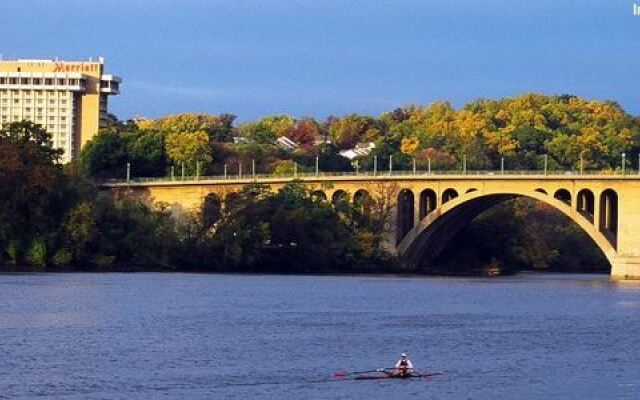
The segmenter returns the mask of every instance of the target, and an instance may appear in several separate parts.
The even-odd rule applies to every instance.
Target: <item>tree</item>
[[[33,240],[45,239],[54,228],[65,207],[62,189],[66,186],[60,163],[61,150],[51,148],[51,136],[39,125],[25,121],[10,124],[0,131],[0,203],[0,253],[8,251],[8,246],[12,248],[11,252],[18,257]]]
[[[198,165],[200,165],[200,172],[211,162],[212,158],[210,152],[209,142],[207,134],[203,131],[189,133],[170,133],[166,139],[166,150],[169,158],[175,165],[180,166],[184,165],[187,174],[196,174]]]
[[[126,163],[128,158],[127,149],[127,144],[121,133],[116,127],[101,130],[86,144],[81,153],[81,162],[84,169],[90,176],[97,178],[124,178],[126,175]]]

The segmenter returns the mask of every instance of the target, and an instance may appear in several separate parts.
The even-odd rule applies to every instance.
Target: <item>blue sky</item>
[[[632,114],[640,114],[640,18],[632,15],[633,1],[619,0],[456,0],[342,0],[211,0],[207,1],[185,0],[6,0],[2,2],[3,21],[0,25],[0,51],[4,58],[41,58],[86,59],[100,55],[106,58],[107,72],[123,77],[122,93],[110,102],[111,111],[123,119],[136,115],[152,117],[187,111],[236,114],[241,121],[276,113],[323,118],[355,112],[375,115],[409,103],[425,104],[437,100],[450,100],[456,107],[479,97],[503,97],[531,91],[553,94],[571,93],[590,98],[615,100]]]

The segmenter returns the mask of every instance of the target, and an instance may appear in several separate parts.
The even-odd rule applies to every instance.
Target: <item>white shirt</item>
[[[406,365],[407,369],[413,369],[413,365],[411,361],[408,358],[404,361],[406,361]],[[396,363],[395,368],[401,368],[401,364],[403,360],[401,359]]]

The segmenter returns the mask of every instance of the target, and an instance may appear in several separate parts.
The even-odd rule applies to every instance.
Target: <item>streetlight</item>
[[[256,176],[255,165],[255,159],[252,159],[252,176],[255,181]]]
[[[430,176],[431,172],[431,160],[432,159],[428,158],[428,173]]]
[[[315,168],[316,176],[320,175],[319,174],[319,158],[320,157],[316,156],[315,164]]]
[[[501,174],[504,175],[504,157],[501,157]]]
[[[622,174],[624,177],[625,173],[625,166],[626,162],[625,164],[626,153],[623,152],[622,155]]]
[[[413,173],[415,176],[416,172],[416,160],[417,159],[413,158]]]
[[[392,169],[393,157],[391,154],[389,157],[389,175],[393,174],[392,173]]]
[[[546,153],[544,156],[544,175],[547,175],[548,165],[548,156]]]
[[[130,173],[131,171],[130,164],[131,163],[127,162],[126,167],[126,180],[128,185],[130,182]]]
[[[463,173],[466,174],[467,168],[467,156],[465,155],[463,155]]]
[[[374,161],[373,166],[374,170],[373,173],[375,177],[377,174],[377,155],[374,156]]]
[[[224,170],[223,175],[224,173],[224,177],[225,181],[227,178],[227,165],[225,162],[224,166]]]

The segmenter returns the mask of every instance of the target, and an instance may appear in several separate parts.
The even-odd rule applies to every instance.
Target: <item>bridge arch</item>
[[[371,214],[371,209],[373,201],[372,197],[366,189],[360,189],[355,192],[353,197],[353,201],[355,208],[361,212],[364,217],[368,218]]]
[[[414,227],[414,193],[409,189],[403,189],[398,193],[397,206],[397,214],[396,237],[397,243],[400,243],[403,239]]]
[[[345,190],[339,189],[334,192],[331,197],[332,204],[336,205],[337,204],[342,201],[348,200],[349,197],[347,192]]]
[[[558,189],[554,194],[554,198],[555,198],[567,204],[567,205],[571,205],[571,193],[566,189]]]
[[[449,201],[458,197],[458,193],[455,189],[449,188],[444,191],[442,195],[442,204],[446,203]]]
[[[600,231],[614,248],[617,247],[618,216],[618,195],[613,189],[605,189],[600,196],[600,219],[599,223]]]
[[[310,196],[312,200],[314,200],[326,202],[327,200],[327,196],[325,192],[321,190],[316,190],[312,192],[311,192]]]
[[[436,209],[437,205],[437,194],[434,190],[430,189],[425,189],[420,192],[419,207],[419,219],[421,220],[427,215]]]
[[[595,207],[595,198],[594,194],[591,190],[587,189],[581,189],[578,193],[576,197],[577,205],[577,211],[590,221],[589,222],[593,223],[594,219]]]
[[[616,255],[615,246],[607,236],[605,232],[599,232],[596,226],[581,216],[566,203],[561,200],[533,190],[531,191],[492,192],[485,193],[473,192],[461,197],[456,198],[442,204],[435,210],[424,218],[415,228],[411,230],[397,246],[398,254],[404,263],[411,268],[416,268],[424,261],[428,262],[436,259],[446,247],[453,237],[472,221],[477,216],[500,203],[519,197],[529,197],[550,205],[564,214],[582,228],[592,240],[602,251],[612,266]],[[604,217],[602,211],[599,218],[608,220],[612,235],[617,225],[617,196],[610,192],[604,191],[601,196],[600,210],[609,209],[609,217]]]

